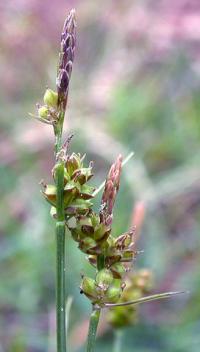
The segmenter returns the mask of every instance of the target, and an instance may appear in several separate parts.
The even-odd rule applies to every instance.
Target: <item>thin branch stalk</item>
[[[98,306],[93,305],[92,313],[91,313],[89,326],[87,342],[87,352],[92,352],[94,351],[96,336],[98,326],[101,310],[102,309]],[[104,268],[105,264],[105,258],[103,254],[97,256],[97,270],[99,271]]]
[[[57,211],[56,234],[56,245],[57,249],[56,266],[56,299],[57,333],[57,352],[66,352],[66,337],[65,314],[65,227],[64,204],[63,200],[64,178],[64,162],[59,162],[56,166],[56,174],[57,196]]]
[[[101,310],[100,309],[93,306],[93,309],[90,318],[89,327],[87,343],[87,352],[94,352],[95,344],[97,329],[99,321],[100,315]]]
[[[65,280],[65,225],[64,200],[64,161],[60,158],[56,161],[55,170],[55,174],[57,194],[56,201],[57,214],[56,229],[56,293],[56,311],[57,333],[57,352],[66,352],[66,333],[65,310],[65,301],[66,295]],[[62,128],[64,116],[64,111],[60,115],[61,119],[60,124],[56,130],[55,128],[55,150],[56,158],[60,151],[62,146]]]

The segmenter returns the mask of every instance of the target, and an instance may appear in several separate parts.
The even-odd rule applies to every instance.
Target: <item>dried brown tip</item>
[[[110,223],[112,220],[112,214],[115,201],[117,193],[119,189],[121,172],[122,166],[122,157],[123,156],[119,155],[116,161],[111,167],[106,180],[103,194],[101,203],[102,209],[100,216],[101,216],[102,220],[107,222],[106,217],[108,221],[108,218]]]

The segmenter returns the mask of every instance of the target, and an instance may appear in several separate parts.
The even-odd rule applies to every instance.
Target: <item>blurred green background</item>
[[[35,102],[41,102],[46,85],[55,90],[55,80],[61,30],[68,11],[74,6],[77,12],[78,32],[76,55],[70,89],[69,106],[66,116],[66,130],[75,134],[70,150],[86,152],[88,160],[93,160],[96,176],[92,182],[95,186],[103,181],[111,163],[121,151],[124,157],[133,149],[135,156],[124,168],[118,200],[115,209],[114,229],[117,235],[127,230],[132,222],[134,205],[139,201],[143,202],[146,212],[137,248],[145,251],[136,258],[135,267],[146,267],[154,272],[154,291],[189,290],[189,294],[166,301],[144,304],[140,309],[140,319],[137,325],[126,329],[123,336],[123,352],[173,352],[199,351],[200,343],[200,262],[200,115],[200,4],[198,0],[56,0],[10,0],[0,3],[0,75],[1,79],[0,92],[0,156],[1,160],[0,177],[1,186],[0,213],[0,352],[55,352],[55,248],[54,223],[49,214],[49,207],[41,196],[39,183],[42,178],[51,183],[51,170],[53,166],[53,134],[51,128],[28,117],[28,112],[35,112]],[[90,306],[86,298],[79,294],[80,273],[93,273],[85,259],[68,235],[67,244],[67,292],[74,297],[71,311],[70,332],[70,351],[83,351],[84,338]],[[97,345],[97,351],[112,351],[114,331],[103,323]]]

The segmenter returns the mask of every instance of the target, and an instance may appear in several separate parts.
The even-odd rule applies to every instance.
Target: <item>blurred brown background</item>
[[[199,273],[200,251],[200,80],[200,2],[196,0],[76,0],[72,1],[62,0],[9,0],[0,2],[0,118],[1,128],[0,135],[1,181],[0,215],[0,352],[54,352],[55,336],[54,311],[55,248],[53,222],[49,215],[48,206],[39,193],[41,179],[51,180],[50,172],[53,165],[53,135],[51,127],[41,124],[28,116],[28,112],[35,113],[35,102],[41,102],[46,85],[54,90],[61,29],[66,15],[72,7],[76,7],[78,27],[77,48],[70,89],[69,108],[66,117],[66,130],[76,133],[70,149],[87,153],[87,158],[95,161],[95,177],[93,184],[97,185],[102,182],[111,163],[120,151],[125,157],[132,149],[136,155],[124,168],[119,196],[115,211],[114,231],[117,235],[127,229],[132,217],[132,210],[136,201],[144,201],[146,212],[137,247],[144,251],[137,259],[135,266],[148,268],[153,271],[155,279],[155,291],[172,290],[190,290],[190,294],[163,302],[145,304],[140,309],[140,320],[136,326],[128,328],[124,333],[124,351],[148,352],[152,351],[175,352],[199,351],[200,341],[200,277]],[[67,275],[68,291],[74,298],[71,313],[70,334],[79,331],[78,338],[71,338],[70,351],[83,351],[83,347],[76,344],[77,339],[81,341],[81,333],[90,309],[89,301],[79,294],[80,272],[93,274],[84,257],[78,250],[75,243],[69,238],[67,248],[69,270]],[[113,331],[108,327],[98,341],[97,351],[110,351],[113,343]]]

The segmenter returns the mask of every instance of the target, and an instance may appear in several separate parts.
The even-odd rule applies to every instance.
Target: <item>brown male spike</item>
[[[74,58],[75,45],[76,41],[76,26],[75,11],[73,8],[66,19],[61,36],[61,47],[59,59],[58,71],[56,83],[57,87],[58,97],[58,106],[62,106],[63,109],[65,109],[67,102],[69,83],[71,75],[72,70],[72,66]]]

